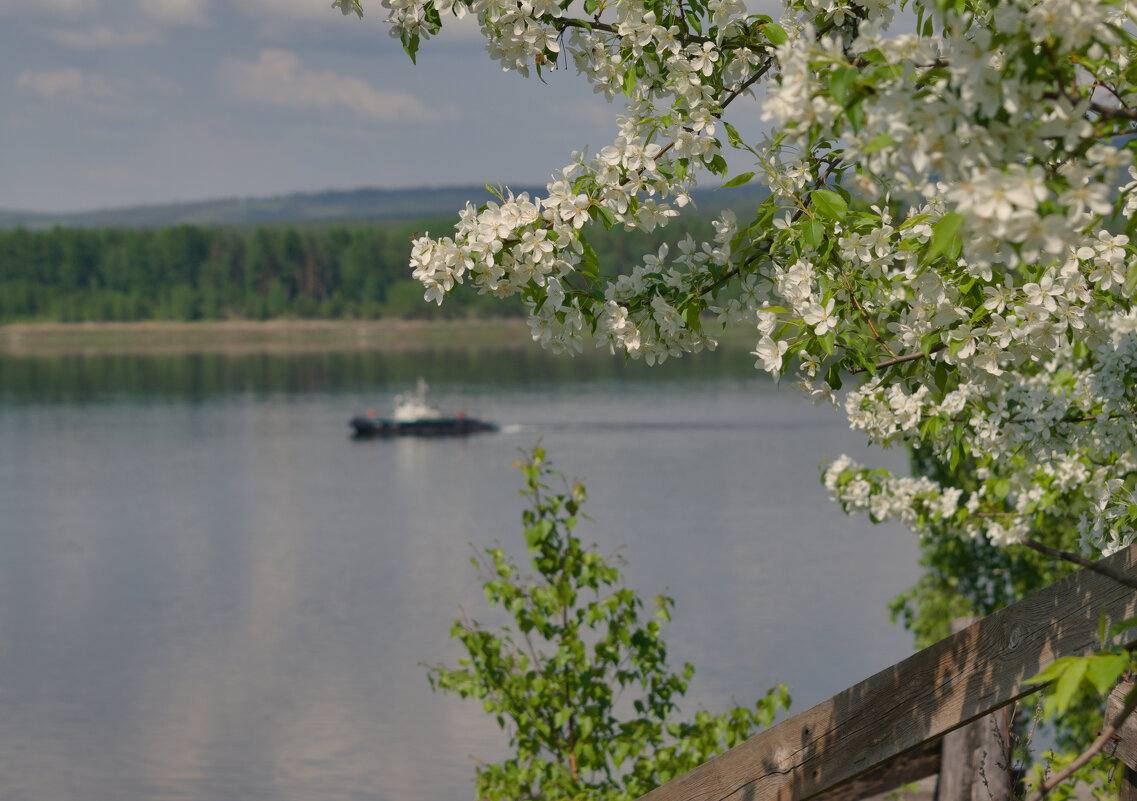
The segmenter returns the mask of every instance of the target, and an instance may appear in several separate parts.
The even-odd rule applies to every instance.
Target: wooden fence
[[[944,753],[952,753],[952,738],[943,736],[983,717],[1038,689],[1023,682],[1061,657],[1085,655],[1097,649],[1101,612],[1112,622],[1137,615],[1137,592],[1087,568],[980,621],[798,715],[788,719],[642,797],[641,801],[854,801],[939,772]],[[1137,548],[1137,544],[1098,563],[1137,579]],[[1125,647],[1137,646],[1137,628],[1130,628],[1119,637]],[[954,737],[963,756],[975,751],[974,743]],[[941,783],[940,801],[954,796]]]

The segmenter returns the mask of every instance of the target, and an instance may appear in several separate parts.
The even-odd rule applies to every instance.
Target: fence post
[[[1009,741],[1007,708],[1003,708],[945,734],[942,740],[942,757],[936,797],[938,801],[1009,801],[1011,794]],[[976,622],[978,618],[958,618],[952,621],[952,634],[958,633]]]
[[[1137,594],[1096,569],[1076,572],[812,707],[777,724],[646,794],[640,801],[817,801],[826,794],[858,781],[941,740],[946,733],[1001,709],[1038,688],[1023,682],[1060,658],[1092,653],[1100,647],[1100,614],[1117,620],[1137,615]],[[966,801],[993,801],[992,781],[998,781],[1004,749],[1001,736],[977,750],[988,752],[981,771],[989,776],[971,782]],[[1137,548],[1135,544],[1101,561],[1099,566],[1137,576]],[[1118,632],[1119,646],[1137,647],[1137,627]],[[978,768],[964,773],[975,778]]]
[[[1137,721],[1132,714],[1123,724],[1116,734],[1116,738],[1112,744],[1107,745],[1106,750],[1121,761],[1124,772],[1121,784],[1120,801],[1137,801]],[[1110,725],[1123,708],[1126,695],[1134,688],[1135,681],[1130,679],[1120,683],[1111,693],[1107,700],[1104,725]]]

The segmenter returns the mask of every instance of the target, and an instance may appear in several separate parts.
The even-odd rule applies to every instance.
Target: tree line
[[[506,316],[524,313],[518,298],[494,302],[467,286],[459,287],[448,303],[440,307],[424,302],[422,285],[411,278],[407,264],[412,239],[421,231],[450,229],[450,221],[324,227],[283,225],[248,228],[182,225],[155,229],[131,228],[84,229],[59,227],[41,232],[20,228],[0,231],[0,322],[37,320],[92,321],[263,319],[286,317],[333,319],[340,318]],[[655,250],[664,239],[659,233],[627,236],[598,229],[590,239],[603,265],[617,266]],[[667,239],[672,240],[685,233],[706,236],[711,224],[705,218],[694,216],[669,227]]]

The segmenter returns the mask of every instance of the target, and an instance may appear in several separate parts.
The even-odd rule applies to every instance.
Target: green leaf
[[[599,264],[598,257],[594,249],[588,242],[581,238],[580,242],[582,246],[581,262],[581,266],[585,272],[594,276],[599,274]]]
[[[842,386],[841,372],[838,364],[834,361],[830,366],[826,374],[826,383],[834,390],[840,390]]]
[[[825,229],[824,224],[814,218],[806,222],[803,227],[804,238],[808,244],[815,248],[819,248],[824,240]]]
[[[705,166],[713,173],[724,177],[728,168],[726,160],[720,155],[716,154],[708,161],[704,161]]]
[[[753,172],[748,172],[738,175],[725,183],[719,188],[731,188],[745,185],[747,183],[754,177],[755,173]]]
[[[838,194],[830,190],[816,190],[811,193],[811,204],[823,215],[836,220],[843,220],[847,214],[847,202]]]
[[[1052,682],[1063,674],[1071,664],[1080,658],[1075,657],[1063,657],[1054,662],[1042,671],[1024,680],[1023,685],[1043,685]]]
[[[598,217],[607,230],[611,230],[615,223],[615,218],[613,212],[609,209],[602,205],[598,204],[589,209]]]
[[[1051,694],[1047,696],[1046,704],[1049,707],[1053,701],[1053,710],[1058,715],[1063,714],[1068,708],[1089,668],[1090,660],[1086,658],[1075,658],[1056,680]]]
[[[849,86],[859,75],[859,71],[852,67],[845,67],[835,71],[830,82],[830,92],[834,100],[841,105],[845,105]]]
[[[818,341],[827,355],[832,355],[834,351],[835,341],[835,334],[833,330],[830,330],[824,335],[818,338]]]
[[[727,130],[728,142],[732,145],[736,145],[742,141],[742,139],[737,130],[734,126],[727,122],[723,122],[726,132]]]
[[[1127,276],[1125,285],[1126,293],[1131,296],[1133,295],[1135,289],[1137,289],[1137,261],[1131,266]]]
[[[417,64],[416,57],[420,42],[420,36],[416,33],[408,37],[404,35],[402,42],[405,50],[411,59],[413,64]]]
[[[1090,657],[1086,677],[1094,686],[1098,693],[1103,695],[1109,691],[1129,665],[1129,656],[1124,654],[1100,653]]]
[[[932,349],[935,345],[940,344],[941,339],[941,335],[939,331],[933,331],[921,337],[921,351],[926,356],[930,355]]]
[[[694,331],[701,331],[701,320],[700,316],[702,308],[702,303],[691,302],[684,311],[684,319],[688,327]]]
[[[633,64],[625,73],[622,86],[624,94],[630,97],[634,90],[636,83],[636,70]]]
[[[778,46],[788,41],[788,36],[783,28],[776,23],[770,22],[761,26],[761,30],[763,34],[771,44]]]
[[[860,100],[850,105],[847,110],[847,117],[855,133],[859,132],[864,123],[864,110],[863,103]]]
[[[934,383],[941,394],[945,393],[949,375],[947,364],[942,361],[938,363],[933,375]]]
[[[953,242],[964,221],[964,217],[957,213],[953,212],[946,215],[933,225],[933,238],[926,255],[925,260],[929,262],[942,253],[944,253]]]
[[[864,149],[864,154],[871,154],[888,147],[894,147],[897,143],[888,132],[882,132],[873,139]]]

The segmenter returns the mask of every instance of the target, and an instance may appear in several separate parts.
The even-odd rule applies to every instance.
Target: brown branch
[[[1109,725],[1105,727],[1098,737],[1091,745],[1063,769],[1054,775],[1050,780],[1042,782],[1036,790],[1027,801],[1041,801],[1056,787],[1064,781],[1071,775],[1090,761],[1114,736],[1117,731],[1137,707],[1137,692],[1131,692],[1124,707]]]
[[[597,21],[589,21],[573,18],[557,18],[547,15],[538,18],[540,22],[544,22],[559,30],[563,30],[570,27],[583,29],[589,31],[598,29],[609,33],[618,34],[616,27],[610,24]]]
[[[919,360],[927,356],[940,351],[947,347],[942,343],[938,343],[930,348],[927,354],[920,352],[908,354],[875,364],[874,369],[878,372],[882,370],[908,362]],[[857,374],[868,371],[868,368],[861,367],[852,367],[847,369],[850,374]]]
[[[1048,556],[1070,562],[1109,578],[1137,591],[1137,581],[1130,577],[1118,571],[1087,559],[1075,553],[1052,548],[1028,537],[1024,537],[1019,543]]]
[[[701,297],[711,293],[731,279],[739,275],[744,267],[750,264],[756,256],[746,260],[740,265],[728,271],[720,278],[712,284],[699,292],[699,296]]]
[[[1057,423],[1082,423],[1093,422],[1100,419],[1114,420],[1137,416],[1137,412],[1125,413],[1114,412],[1107,414],[1092,414],[1079,416],[1058,418],[1052,422]],[[1037,418],[1031,417],[1020,417],[1016,416],[1007,419],[1005,422],[1010,423],[1034,422]]]
[[[1099,87],[1104,89],[1110,93],[1117,101],[1121,106],[1127,109],[1131,108],[1121,95],[1118,90],[1100,78],[1100,76],[1094,70],[1087,68],[1094,77],[1096,82],[1090,88],[1090,98],[1093,103],[1092,96],[1094,91]]]
[[[700,297],[704,296],[712,292],[732,278],[740,274],[743,270],[760,257],[769,254],[770,243],[767,243],[765,248],[753,254],[738,266],[727,272],[712,284],[699,292]],[[793,216],[791,221],[796,222],[803,214],[807,213],[807,209],[806,204],[799,200],[800,209]],[[824,177],[820,180],[824,182]]]
[[[589,20],[567,17],[556,17],[547,14],[537,17],[538,21],[551,26],[560,31],[569,28],[575,28],[592,31],[599,30],[619,36],[618,28],[612,24],[600,22],[598,18]],[[712,37],[696,35],[688,32],[682,32],[676,37],[685,44],[702,44],[708,42],[715,42],[718,50],[753,49],[768,49],[772,47],[768,42],[751,42],[744,39],[738,40],[729,40],[719,43]]]
[[[735,89],[730,92],[729,96],[725,99],[721,105],[723,110],[732,102],[752,85],[764,76],[772,67],[774,63],[773,57],[767,59],[766,63],[749,78],[741,84]],[[721,111],[717,116],[721,119]]]
[[[1108,119],[1119,119],[1131,121],[1137,120],[1137,110],[1128,107],[1120,108],[1103,104],[1099,102],[1091,102],[1090,109],[1097,113],[1102,117]]]
[[[839,270],[845,282],[845,287],[856,308],[866,322],[874,338],[895,361],[899,357],[896,354],[879,333],[871,317],[865,310],[858,299],[853,289],[850,278],[844,268],[838,263],[834,262]],[[820,179],[823,181],[827,178],[828,173]]]
[[[720,105],[723,110],[740,95],[769,71],[774,64],[775,60],[773,56],[768,56],[765,64],[750,77],[735,89],[731,91],[727,99]],[[818,35],[825,35],[837,25],[832,21],[818,32]],[[715,116],[721,117],[721,113]]]

